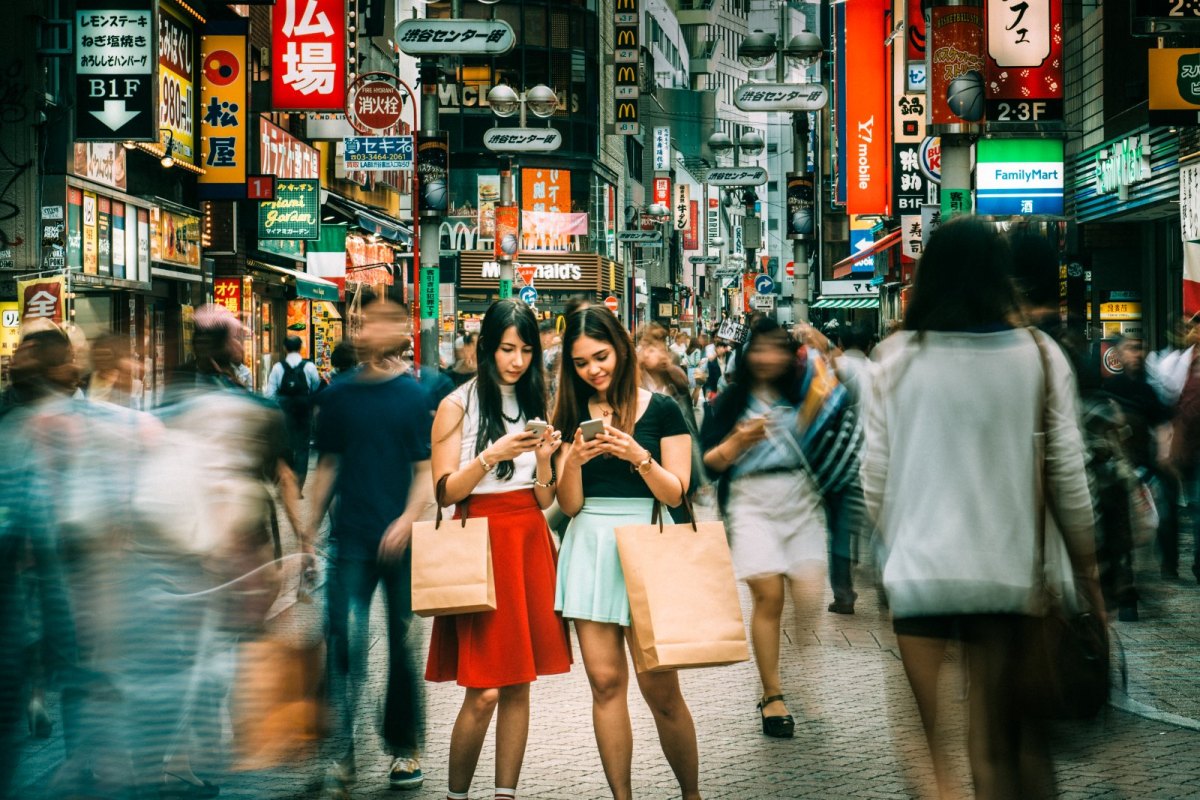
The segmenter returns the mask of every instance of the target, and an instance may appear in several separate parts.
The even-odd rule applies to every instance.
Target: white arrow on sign
[[[125,100],[108,99],[104,101],[104,111],[91,110],[90,113],[108,127],[114,131],[118,130],[142,112],[138,110],[131,111],[127,109]]]

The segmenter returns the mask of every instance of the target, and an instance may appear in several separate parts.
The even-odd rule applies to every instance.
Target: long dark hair
[[[638,373],[637,360],[630,335],[619,323],[614,315],[604,307],[589,306],[576,311],[568,316],[562,342],[557,401],[554,424],[567,440],[573,437],[578,426],[586,417],[587,402],[596,391],[580,377],[574,366],[573,346],[583,336],[612,345],[617,365],[613,373],[608,399],[613,408],[612,426],[631,434],[636,421],[638,400]]]
[[[1010,322],[1020,311],[1014,283],[1011,254],[1007,240],[994,226],[976,218],[963,216],[944,223],[933,232],[917,266],[912,296],[904,318],[904,329],[916,331],[964,331]]]
[[[545,418],[547,409],[541,344],[537,320],[528,305],[517,300],[505,299],[494,303],[484,315],[477,339],[477,363],[476,392],[479,401],[480,423],[476,441],[476,455],[480,453],[491,443],[506,435],[500,377],[495,362],[495,354],[505,333],[510,327],[514,328],[524,344],[532,348],[529,366],[516,384],[515,392],[521,418],[528,420]],[[496,477],[502,480],[510,479],[514,472],[513,461],[504,461],[496,466]]]
[[[772,381],[772,388],[792,405],[798,405],[801,400],[802,376],[802,364],[796,356],[797,344],[775,320],[761,317],[752,321],[749,339],[741,351],[728,386],[718,399],[714,413],[707,416],[702,434],[702,445],[706,450],[717,445],[728,435],[747,408],[755,381],[750,371],[749,352],[757,345],[778,347],[793,354],[793,363]]]

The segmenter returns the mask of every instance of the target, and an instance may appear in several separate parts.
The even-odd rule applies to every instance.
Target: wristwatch
[[[643,476],[647,474],[652,467],[654,459],[651,453],[647,449],[645,459],[635,465],[634,466],[634,471]]]

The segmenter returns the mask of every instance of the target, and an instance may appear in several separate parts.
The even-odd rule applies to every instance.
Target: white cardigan
[[[932,614],[1038,612],[1034,573],[1038,561],[1035,520],[1039,412],[1045,387],[1038,348],[1029,330],[1017,329],[988,333],[900,333],[880,346],[884,354],[873,381],[863,474],[866,504],[882,535],[885,548],[882,577],[894,615],[899,618]],[[1067,592],[1071,572],[1064,544],[1079,552],[1094,552],[1094,522],[1072,370],[1061,350],[1049,337],[1038,332],[1047,353],[1050,373],[1045,435],[1048,498],[1059,526],[1047,525],[1047,570],[1055,592]]]

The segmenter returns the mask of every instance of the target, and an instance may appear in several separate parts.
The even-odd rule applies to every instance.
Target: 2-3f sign
[[[156,140],[158,134],[154,110],[155,62],[152,0],[113,2],[109,0],[79,0],[75,17],[76,99],[76,140]]]

